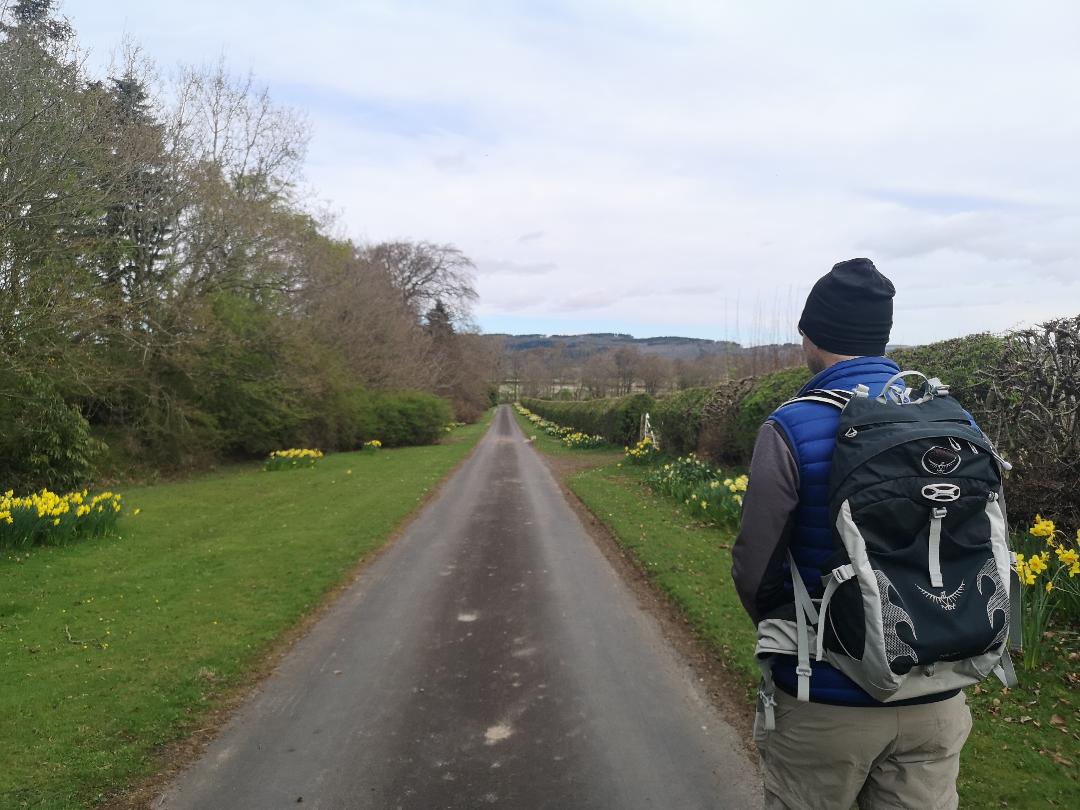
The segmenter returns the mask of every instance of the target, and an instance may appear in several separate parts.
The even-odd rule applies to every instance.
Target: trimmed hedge
[[[370,421],[360,442],[378,438],[386,447],[435,443],[443,435],[445,428],[454,418],[454,410],[446,399],[421,391],[403,391],[399,392],[377,392],[370,396]]]
[[[633,394],[623,397],[576,401],[560,401],[525,398],[521,400],[522,404],[531,411],[560,425],[574,428],[585,433],[598,435],[615,444],[628,445],[637,442],[642,414],[652,411],[656,400],[648,394]]]
[[[793,397],[812,376],[806,367],[797,367],[778,371],[762,376],[754,382],[750,390],[738,405],[738,409],[734,419],[735,450],[740,463],[748,465],[758,430],[773,411],[787,400]]]
[[[904,370],[917,370],[931,377],[938,377],[950,387],[951,395],[969,410],[980,424],[989,429],[986,406],[990,393],[991,381],[1004,358],[1007,342],[1006,338],[983,333],[921,346],[894,350],[889,356]]]
[[[706,406],[712,397],[713,388],[691,388],[680,392],[659,398],[651,412],[651,421],[656,432],[661,438],[663,452],[671,454],[684,455],[697,450],[703,415]]]
[[[433,444],[443,435],[445,426],[454,419],[453,407],[448,400],[429,393],[409,390],[393,392],[367,391],[356,385],[325,392],[318,402],[319,407],[292,444],[341,451],[360,449],[366,441],[377,439],[386,447]]]

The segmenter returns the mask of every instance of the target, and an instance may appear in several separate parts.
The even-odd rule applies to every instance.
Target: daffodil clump
[[[382,443],[379,439],[375,439],[364,442],[363,447],[364,450],[372,451],[376,451],[382,447]]]
[[[465,427],[466,423],[458,421],[450,423],[444,427],[444,431],[448,433],[458,428]]]
[[[632,448],[628,446],[624,447],[627,461],[633,464],[642,465],[647,465],[652,463],[656,459],[659,454],[659,448],[655,440],[649,436],[645,436]]]
[[[12,490],[5,492],[0,500],[0,548],[21,548],[33,545],[56,544],[74,538],[102,535],[113,531],[122,512],[122,495],[107,491],[92,495],[86,489],[61,495],[44,489],[39,492],[23,497],[16,496]]]
[[[1073,536],[1057,528],[1053,521],[1036,514],[1035,520],[1019,544],[1025,551],[1016,552],[1015,569],[1023,589],[1021,596],[1024,644],[1024,663],[1026,668],[1033,669],[1039,665],[1046,631],[1052,620],[1060,613],[1066,623],[1080,622],[1080,530]]]
[[[735,526],[740,518],[743,499],[748,483],[747,475],[728,476],[722,471],[702,461],[694,453],[658,467],[645,480],[654,490],[679,500],[694,514],[707,521],[722,525]]]
[[[578,433],[574,428],[561,426],[530,411],[519,403],[514,406],[518,413],[525,417],[531,423],[548,434],[563,441],[572,434]],[[569,444],[566,446],[578,446]]]
[[[265,471],[276,471],[300,468],[313,468],[324,455],[319,449],[288,449],[273,451],[264,464]]]
[[[520,414],[545,433],[556,438],[565,438],[572,433],[577,432],[572,428],[564,428],[561,424],[557,424],[549,419],[545,419],[538,414],[535,414],[519,402],[514,404],[514,409]]]
[[[579,431],[571,431],[562,436],[562,442],[566,447],[578,449],[589,449],[601,447],[607,443],[603,436],[587,434]]]

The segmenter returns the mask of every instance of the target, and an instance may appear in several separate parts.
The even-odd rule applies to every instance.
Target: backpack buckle
[[[812,674],[812,668],[808,665],[797,665],[795,671],[798,676],[805,678],[809,678]]]
[[[855,570],[853,565],[849,563],[833,569],[831,573],[836,582],[841,584],[855,577]]]

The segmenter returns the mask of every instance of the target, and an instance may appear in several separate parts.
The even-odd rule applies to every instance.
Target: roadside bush
[[[445,425],[453,421],[454,413],[450,403],[441,397],[418,391],[402,391],[398,392],[375,392],[370,395],[371,421],[366,429],[373,431],[363,437],[367,439],[379,439],[383,445],[390,447],[396,446],[433,444],[444,434]]]
[[[749,462],[758,430],[771,413],[783,403],[797,394],[799,390],[812,376],[807,367],[797,367],[773,372],[757,379],[738,404],[738,411],[733,422],[734,448],[738,463],[745,464]]]
[[[714,389],[708,388],[691,388],[658,399],[650,413],[652,423],[659,437],[664,452],[677,455],[685,455],[697,451],[704,407],[710,399]]]
[[[611,443],[622,445],[636,444],[640,430],[641,419],[644,414],[653,410],[656,401],[649,394],[633,394],[624,397],[565,402],[561,401],[534,399],[522,399],[522,404],[529,410],[560,425],[571,427],[588,434],[599,435]]]
[[[741,403],[757,381],[753,378],[743,378],[726,381],[713,389],[703,408],[700,433],[696,452],[704,458],[716,463],[745,465],[749,459],[744,458],[741,449],[742,445],[736,424]]]
[[[889,355],[902,369],[919,371],[930,377],[937,377],[950,387],[951,395],[967,408],[981,425],[986,421],[987,411],[985,407],[995,371],[1001,364],[1007,343],[1006,339],[998,336],[982,333],[920,346],[894,350]]]
[[[8,369],[0,372],[0,490],[35,491],[46,487],[55,490],[70,490],[83,486],[90,477],[93,459],[104,449],[104,444],[92,438],[88,423],[77,410],[67,405],[59,393],[45,380],[32,378]]]
[[[990,394],[984,407],[987,415],[986,429],[1015,467],[1006,486],[1010,515],[1015,519],[1031,520],[1037,511],[1068,526],[1080,527],[1080,317],[1052,321],[1037,327],[1008,335],[998,365],[988,374]]]

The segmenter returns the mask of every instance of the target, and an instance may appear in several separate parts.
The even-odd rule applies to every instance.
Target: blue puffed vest
[[[790,540],[790,550],[811,597],[820,598],[822,591],[821,578],[826,560],[834,550],[827,508],[828,483],[840,414],[839,409],[813,401],[785,405],[769,417],[784,433],[799,470],[799,499]],[[834,389],[853,390],[859,383],[868,386],[871,396],[877,396],[900,368],[889,358],[866,356],[840,362],[815,375],[800,391],[801,395],[812,389]],[[879,704],[845,675],[825,662],[811,661],[810,701],[851,705]],[[792,656],[776,656],[772,667],[775,684],[792,695],[797,692],[796,658]],[[792,594],[789,566],[785,559],[785,589]]]

